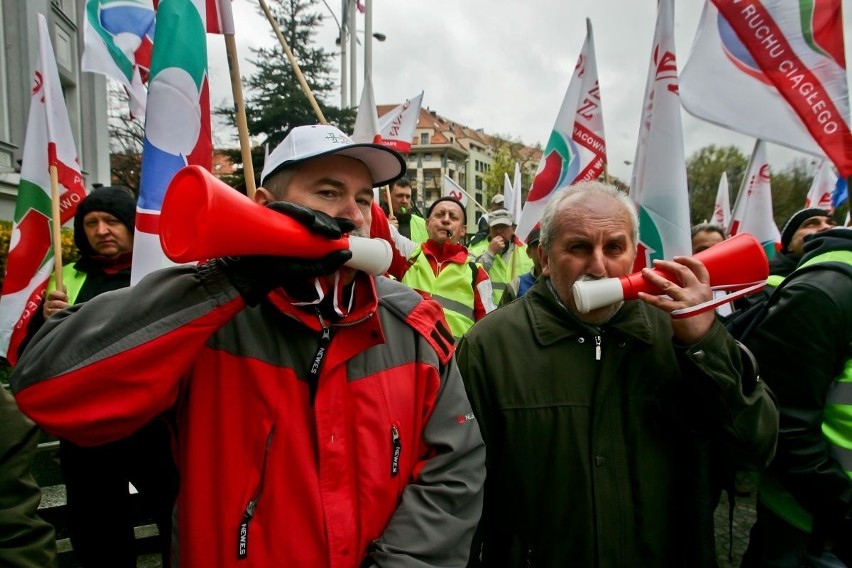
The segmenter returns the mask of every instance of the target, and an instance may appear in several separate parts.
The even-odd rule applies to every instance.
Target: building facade
[[[0,0],[0,219],[9,220],[13,218],[28,116],[33,73],[38,56],[39,46],[37,14],[42,13],[46,17],[77,151],[86,187],[90,189],[96,184],[108,185],[110,181],[109,136],[107,121],[107,96],[106,81],[104,76],[81,72],[80,63],[83,47],[83,19],[85,0]]]
[[[445,117],[427,107],[421,108],[410,153],[406,156],[408,173],[416,192],[415,204],[424,214],[429,204],[441,196],[444,175],[449,176],[475,200],[476,204],[469,202],[467,209],[467,219],[468,231],[475,231],[478,219],[488,205],[486,196],[496,191],[502,193],[502,186],[490,189],[486,187],[485,176],[491,169],[494,159],[496,139],[481,129],[473,129]],[[542,154],[539,148],[522,147],[523,161],[522,170],[531,177],[534,173]],[[380,117],[399,105],[378,105],[377,112]]]

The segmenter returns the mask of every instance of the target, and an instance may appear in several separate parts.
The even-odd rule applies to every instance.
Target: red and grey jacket
[[[201,267],[181,267],[155,272],[136,286],[97,297],[50,320],[33,340],[12,377],[20,408],[49,432],[82,444],[100,444],[126,436],[166,410],[174,407],[177,417],[177,461],[181,475],[177,544],[181,566],[232,567],[307,566],[357,567],[367,558],[382,567],[465,566],[474,530],[481,513],[485,449],[456,366],[441,307],[394,281],[357,274],[354,307],[347,317],[324,329],[319,316],[295,307],[275,293],[257,307],[249,308],[215,263]],[[312,370],[318,378],[313,398],[308,385]]]

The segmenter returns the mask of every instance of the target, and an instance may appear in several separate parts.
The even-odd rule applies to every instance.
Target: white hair
[[[564,188],[558,189],[552,197],[544,210],[540,224],[541,230],[541,238],[540,243],[545,251],[549,251],[551,244],[556,237],[556,226],[554,219],[558,213],[584,200],[588,197],[595,194],[608,196],[618,201],[629,215],[632,232],[632,243],[638,243],[639,221],[636,206],[626,193],[614,186],[597,181],[584,181]]]

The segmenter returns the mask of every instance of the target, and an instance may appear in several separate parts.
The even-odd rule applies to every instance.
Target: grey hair
[[[694,237],[697,233],[702,232],[713,232],[717,233],[721,235],[723,239],[727,238],[724,228],[717,224],[705,222],[692,226],[691,231],[691,236]]]
[[[632,231],[632,240],[634,247],[638,243],[639,227],[639,221],[636,206],[629,196],[615,186],[597,181],[585,181],[557,190],[544,210],[540,224],[541,228],[541,244],[545,251],[549,251],[552,243],[556,237],[556,226],[554,219],[558,213],[582,201],[588,196],[596,194],[608,196],[618,201],[629,215]]]

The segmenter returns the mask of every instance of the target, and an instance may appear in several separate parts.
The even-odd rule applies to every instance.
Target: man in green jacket
[[[41,497],[41,492],[31,473],[31,467],[38,440],[38,429],[35,424],[20,413],[12,396],[0,385],[0,457],[0,566],[7,568],[48,568],[56,565],[56,552],[53,527],[36,515]]]
[[[771,459],[777,435],[778,410],[758,377],[750,355],[728,334],[711,309],[688,318],[672,318],[671,312],[711,300],[708,271],[691,256],[654,264],[675,276],[673,283],[647,270],[643,277],[666,291],[667,298],[642,294],[640,298],[581,313],[574,302],[573,286],[576,281],[625,276],[632,271],[639,227],[633,203],[614,187],[589,181],[554,195],[541,220],[542,276],[524,297],[495,311],[466,333],[456,354],[486,445],[487,472],[484,511],[472,553],[473,565],[495,566],[672,567],[715,566],[711,467],[717,456],[761,468]]]

